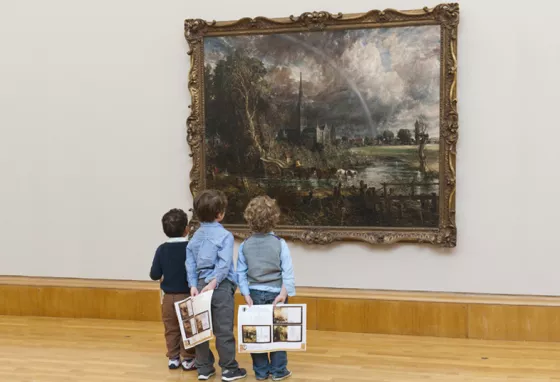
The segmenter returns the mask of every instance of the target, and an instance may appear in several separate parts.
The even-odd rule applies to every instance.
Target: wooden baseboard
[[[160,304],[160,298],[157,285],[151,285],[151,283],[96,280],[59,279],[16,277],[0,277],[0,315],[39,316],[56,317],[118,319],[128,320],[153,321],[161,319]]]
[[[484,295],[422,292],[404,292],[318,288],[298,288],[298,296],[290,300],[294,303],[305,303],[308,307],[308,329],[313,330],[464,338],[501,340],[560,341],[560,297]],[[159,285],[153,282],[0,276],[0,315],[40,316],[157,321],[161,319]],[[243,303],[242,297],[236,294],[236,306]]]

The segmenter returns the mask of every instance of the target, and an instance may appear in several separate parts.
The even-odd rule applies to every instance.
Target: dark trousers
[[[235,338],[233,333],[234,317],[234,293],[237,288],[235,284],[226,279],[215,289],[213,295],[211,303],[211,311],[213,330],[216,340],[216,346],[219,357],[219,365],[223,371],[228,370],[237,370],[239,366],[235,358],[236,352]],[[199,374],[204,375],[215,371],[214,365],[215,359],[209,345],[209,341],[196,346],[196,366]],[[199,280],[198,288],[200,292],[206,285],[203,280]]]
[[[265,379],[270,375],[278,377],[286,374],[288,361],[286,351],[277,351],[279,352],[263,353],[252,353],[251,355],[253,362],[253,369],[258,379]],[[255,290],[251,290],[250,293],[254,305],[271,305],[279,294],[263,291]]]
[[[184,359],[192,359],[196,356],[193,348],[189,349],[185,349],[180,330],[180,323],[177,316],[174,303],[185,299],[190,296],[187,294],[165,294],[162,303],[162,318],[165,330],[165,337],[167,349],[167,357],[170,359],[178,359],[180,356]]]

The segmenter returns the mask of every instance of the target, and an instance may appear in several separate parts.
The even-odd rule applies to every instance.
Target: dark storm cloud
[[[372,134],[375,130],[388,129],[412,128],[416,118],[421,114],[427,117],[432,135],[437,132],[439,116],[440,34],[438,26],[411,27],[336,31],[212,38],[205,39],[206,62],[212,64],[223,58],[236,49],[243,49],[264,62],[269,71],[269,81],[280,102],[288,102],[291,98],[296,102],[300,71],[304,81],[304,92],[309,123],[333,123],[345,129],[351,129],[357,134]]]

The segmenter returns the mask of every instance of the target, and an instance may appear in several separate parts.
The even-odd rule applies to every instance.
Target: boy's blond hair
[[[258,196],[250,201],[244,213],[244,218],[248,223],[251,231],[258,233],[266,233],[271,232],[278,222],[280,218],[280,210],[275,200],[267,196]]]

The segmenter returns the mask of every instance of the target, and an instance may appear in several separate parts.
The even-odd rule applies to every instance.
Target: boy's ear
[[[188,225],[185,229],[184,234],[185,237],[188,236],[188,235],[190,231],[190,227]]]

